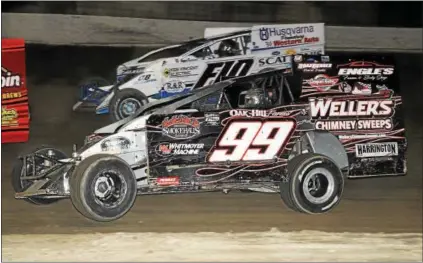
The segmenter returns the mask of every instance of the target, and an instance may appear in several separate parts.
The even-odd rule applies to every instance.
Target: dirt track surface
[[[15,200],[10,181],[10,174],[13,161],[20,153],[27,152],[42,144],[53,145],[70,154],[73,143],[81,144],[85,136],[94,130],[108,123],[108,116],[101,117],[88,113],[73,113],[71,108],[79,91],[65,80],[45,82],[29,85],[29,94],[32,110],[31,137],[28,143],[2,145],[2,235],[15,234],[51,234],[117,232],[228,232],[267,231],[273,228],[283,231],[317,230],[330,232],[407,233],[422,233],[422,125],[421,112],[423,112],[422,94],[421,65],[408,59],[402,61],[401,78],[406,116],[406,126],[409,145],[408,152],[408,175],[404,177],[368,179],[347,182],[344,198],[336,209],[325,215],[313,216],[296,213],[285,208],[278,194],[246,193],[233,192],[227,195],[220,193],[151,196],[139,197],[134,207],[123,219],[110,223],[98,223],[87,220],[75,210],[69,200],[64,200],[49,206],[36,206],[21,200]]]
[[[173,261],[184,262],[279,262],[283,261],[298,262],[370,262],[421,262],[422,256],[422,234],[406,234],[330,233],[315,231],[281,232],[275,229],[264,232],[228,233],[212,233],[208,232],[196,233],[123,233],[102,234],[32,235],[7,235],[2,238],[5,245],[2,250],[3,261],[25,262],[29,261],[54,262],[91,261],[100,262],[134,262],[138,261],[155,262]]]

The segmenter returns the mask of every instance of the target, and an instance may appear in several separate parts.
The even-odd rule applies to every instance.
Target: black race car
[[[318,214],[330,211],[341,201],[345,178],[397,175],[406,174],[404,126],[395,114],[401,106],[401,98],[392,91],[367,94],[351,94],[346,91],[328,95],[324,92],[303,98],[302,85],[290,85],[286,78],[291,78],[291,71],[274,70],[249,76],[231,79],[145,105],[136,114],[100,129],[86,137],[85,144],[79,151],[75,148],[71,158],[55,148],[43,147],[19,158],[13,171],[13,182],[16,192],[15,198],[22,198],[34,203],[47,204],[62,198],[70,198],[76,209],[86,217],[99,221],[111,221],[119,218],[129,211],[135,201],[136,195],[204,192],[209,191],[228,191],[232,189],[268,189],[279,192],[284,202],[289,208],[303,213]]]

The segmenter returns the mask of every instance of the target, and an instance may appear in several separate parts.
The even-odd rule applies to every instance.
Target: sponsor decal
[[[371,84],[368,84],[360,82],[356,82],[354,85],[354,89],[352,90],[352,94],[359,95],[371,95],[372,93],[372,91]]]
[[[1,121],[3,126],[17,125],[18,123],[17,119],[18,117],[18,113],[16,109],[12,108],[6,109],[8,108],[2,107],[2,116]]]
[[[272,56],[274,57],[260,58],[259,61],[259,65],[260,67],[274,65],[279,65],[286,64],[289,68],[291,65],[291,60],[289,56]]]
[[[302,55],[295,55],[294,57],[294,61],[298,63],[299,62],[303,61],[303,59]]]
[[[350,134],[348,135],[339,135],[339,139],[342,140],[350,140],[367,139],[372,139],[386,137],[386,134]]]
[[[290,114],[292,112],[288,111],[284,112],[285,111],[277,112],[273,110],[231,110],[230,109],[229,114],[232,118],[232,116],[251,117],[249,118],[258,117],[263,117],[282,116],[286,116]]]
[[[105,139],[100,145],[102,151],[107,152],[112,152],[119,153],[123,150],[126,150],[130,148],[131,142],[129,139],[121,136],[117,137],[114,137],[109,139]]]
[[[338,75],[392,75],[394,71],[394,69],[392,68],[342,68],[338,71]]]
[[[166,177],[158,177],[156,180],[157,185],[164,186],[176,186],[180,184],[180,178],[177,176],[168,176]]]
[[[309,98],[310,106],[311,117],[335,117],[368,116],[392,116],[394,112],[395,103],[391,100],[360,100],[338,101],[334,101],[330,98],[326,99]]]
[[[305,82],[310,85],[310,86],[315,88],[320,91],[326,91],[330,89],[334,86],[337,85],[339,80],[338,77],[331,77],[325,74],[318,74],[320,75],[316,75],[314,78],[306,80]]]
[[[2,70],[1,75],[1,88],[15,88],[19,87],[23,84],[21,81],[21,76],[18,74],[14,73],[10,71],[6,68],[2,66],[1,68]]]
[[[168,77],[176,77],[174,78],[182,77],[195,76],[198,74],[193,74],[192,71],[198,69],[199,66],[184,66],[186,67],[172,68],[165,68],[164,72],[164,76],[167,78]]]
[[[103,136],[96,134],[93,134],[86,136],[84,140],[84,145],[86,145],[86,144],[101,140],[103,137]]]
[[[166,117],[162,122],[162,134],[168,137],[175,139],[187,139],[192,138],[200,134],[200,123],[196,118],[192,118],[184,115],[175,115],[170,118]]]
[[[122,73],[120,74],[126,74],[124,75],[133,74],[137,74],[142,73],[145,69],[145,67],[139,67],[141,68],[134,67],[130,67],[132,68],[124,68],[122,69]]]
[[[211,126],[219,126],[220,122],[220,118],[219,114],[213,113],[205,113],[205,119],[206,125]]]
[[[304,72],[324,72],[328,69],[330,69],[332,68],[332,64],[330,63],[299,63],[298,65],[298,69],[303,71]]]
[[[4,107],[2,107],[2,120],[9,120],[17,118],[18,115],[16,110],[12,108],[10,109],[8,109]]]
[[[173,80],[175,81],[171,81],[164,84],[163,88],[166,92],[171,93],[179,93],[185,90],[186,87],[184,83],[181,81]]]
[[[259,29],[259,31],[260,39],[264,41],[269,39],[271,37],[276,36],[280,36],[281,39],[286,39],[294,37],[303,35],[309,33],[313,33],[314,31],[314,26],[310,25],[311,26],[301,26],[290,28],[263,28]]]
[[[273,41],[273,45],[276,47],[292,46],[296,45],[309,44],[316,42],[319,42],[319,38],[318,37],[314,37],[310,38],[305,37],[303,38],[296,39],[280,40],[275,40]],[[297,52],[293,49],[291,49],[291,51],[285,54],[289,55],[293,55]]]
[[[160,143],[157,147],[157,153],[162,156],[177,155],[198,155],[203,148],[204,148],[204,144],[202,143],[192,143],[186,144],[170,143],[166,142],[164,143]]]
[[[243,59],[241,60],[236,60],[232,61],[220,62],[209,63],[206,69],[203,74],[195,85],[194,89],[195,88],[206,86],[214,83],[223,79],[234,77],[245,76],[250,70],[255,61],[252,59]]]
[[[165,68],[163,72],[163,76],[166,78],[170,77],[169,76],[169,69],[167,68]]]
[[[339,131],[344,130],[348,131],[355,130],[391,130],[393,127],[393,121],[390,117],[394,114],[395,102],[390,100],[361,100],[339,101],[332,101],[332,99],[322,99],[310,98],[310,114],[312,118],[318,118],[315,122],[315,128],[318,130],[328,130]],[[354,119],[341,120],[343,117],[354,118]],[[356,119],[360,117],[366,117],[369,119]]]
[[[266,41],[265,43],[267,47],[284,47],[301,45],[306,44],[311,44],[320,42],[320,38],[315,36],[306,36],[307,34],[314,33],[314,26],[310,25],[311,26],[299,26],[291,28],[259,28],[259,36],[262,41]],[[293,55],[298,52],[294,49],[289,50],[284,53],[288,55]],[[279,37],[279,39],[275,39],[275,37]],[[274,39],[276,40],[269,40]]]
[[[217,140],[214,147],[210,150],[209,154],[206,158],[206,162],[215,163],[224,162],[229,165],[232,162],[249,162],[274,161],[284,150],[286,144],[291,137],[296,127],[297,122],[291,118],[253,118],[246,120],[242,118],[236,118],[229,121],[222,131]],[[258,146],[262,147],[262,150],[255,149]],[[232,148],[229,151],[228,147]]]
[[[275,56],[280,55],[280,51],[273,51],[271,54]]]
[[[339,86],[341,90],[342,91],[346,93],[350,93],[352,92],[352,88],[351,85],[350,85],[346,82],[341,82],[339,85]]]
[[[338,75],[343,77],[346,81],[347,79],[352,80],[386,80],[389,76],[394,74],[394,67],[390,65],[384,65],[372,62],[360,61],[357,61],[346,64],[338,65]]]
[[[298,53],[304,54],[315,55],[319,55],[323,53],[324,53],[323,48],[323,46],[317,46],[316,48],[312,48],[304,47],[306,48],[300,47],[300,51]]]
[[[398,146],[397,142],[387,142],[383,143],[376,143],[360,144],[356,144],[356,156],[360,158],[375,157],[377,157],[398,156]]]
[[[157,79],[153,79],[151,78],[151,74],[144,74],[146,75],[142,75],[138,77],[137,82],[138,83],[142,83],[155,82],[156,80]]]
[[[294,49],[288,49],[283,53],[286,55],[294,55],[298,52]]]
[[[20,92],[6,92],[8,93],[3,93],[2,95],[2,99],[4,100],[11,99],[20,98],[22,97],[22,93]]]
[[[393,128],[393,124],[392,119],[377,119],[355,120],[319,120],[315,122],[315,128],[318,130],[343,131],[364,130],[390,130]]]

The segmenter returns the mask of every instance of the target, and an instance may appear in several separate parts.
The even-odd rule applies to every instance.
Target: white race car
[[[320,38],[307,35],[318,31],[320,35],[322,31],[316,27],[324,24],[306,24],[291,28],[297,37],[303,39],[290,45],[280,40],[268,41],[274,32],[279,40],[287,38],[287,33],[281,33],[287,25],[276,25],[272,28],[248,29],[190,41],[179,45],[174,45],[153,51],[140,58],[129,61],[118,67],[117,73],[118,81],[113,85],[100,87],[90,86],[83,88],[83,99],[75,104],[73,109],[75,110],[87,103],[95,104],[97,114],[110,113],[114,122],[131,115],[148,102],[187,92],[192,89],[201,87],[233,77],[237,77],[272,69],[283,69],[292,68],[292,61],[290,55],[300,52],[304,54],[324,54],[324,46]],[[263,48],[263,43],[267,43],[267,47]],[[293,32],[290,37],[295,37]]]

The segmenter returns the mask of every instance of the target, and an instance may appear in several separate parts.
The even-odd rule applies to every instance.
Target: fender
[[[96,114],[107,114],[109,111],[108,107],[111,100],[114,95],[114,91],[107,95],[101,103],[101,104],[97,106],[96,110]]]
[[[300,154],[307,150],[316,153],[322,154],[332,159],[338,166],[341,170],[349,168],[349,162],[347,154],[344,147],[337,137],[329,132],[325,131],[309,131],[304,134],[297,142],[294,146],[293,151],[294,155],[289,156],[291,157]]]
[[[148,97],[150,102],[150,97],[155,94],[160,90],[160,79],[156,78],[155,73],[151,72],[147,72],[149,73],[144,73],[140,74],[126,82],[116,87],[117,90],[121,90],[125,89],[130,88],[138,90],[143,93],[147,97]],[[108,95],[96,109],[96,114],[105,114],[109,112],[109,104],[115,93],[114,91]]]

